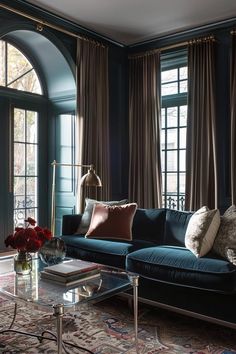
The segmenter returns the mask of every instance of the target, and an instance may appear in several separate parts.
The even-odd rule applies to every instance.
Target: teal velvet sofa
[[[122,268],[140,274],[139,296],[140,300],[148,303],[227,326],[236,328],[236,266],[224,259],[211,252],[204,257],[198,258],[185,247],[184,239],[188,223],[193,213],[173,210],[164,209],[137,209],[133,219],[132,234],[132,241],[120,241],[109,239],[89,239],[81,235],[75,234],[81,219],[81,215],[67,215],[63,216],[62,238],[66,244],[68,256],[87,260]]]

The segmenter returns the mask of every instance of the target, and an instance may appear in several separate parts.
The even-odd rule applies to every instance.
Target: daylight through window
[[[161,140],[162,162],[162,173],[163,195],[163,206],[172,209],[184,210],[185,202],[185,187],[186,165],[186,142],[187,120],[187,56],[185,51],[180,53],[163,56],[162,62],[161,85],[162,108],[161,111]]]

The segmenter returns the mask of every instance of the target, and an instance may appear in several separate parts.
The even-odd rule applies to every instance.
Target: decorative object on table
[[[47,264],[48,265],[52,265],[57,264],[63,261],[66,255],[66,248],[65,244],[63,240],[57,237],[54,237],[50,240],[46,241],[39,251],[39,256],[43,263]]]
[[[82,213],[84,209],[84,195],[83,191],[84,187],[102,187],[102,185],[101,181],[99,177],[95,172],[94,166],[92,164],[88,165],[80,164],[73,164],[59,163],[54,160],[51,165],[52,165],[53,169],[52,180],[52,187],[51,208],[51,230],[53,235],[55,235],[55,193],[56,171],[56,167],[60,166],[75,167],[85,167],[89,168],[87,173],[81,177],[79,185],[80,187],[80,212]]]
[[[14,267],[17,274],[25,275],[30,273],[32,269],[32,257],[30,254],[38,251],[44,244],[44,243],[52,238],[52,234],[50,230],[46,228],[42,228],[36,225],[36,221],[33,218],[29,217],[25,220],[26,226],[25,228],[21,227],[16,227],[14,234],[9,235],[5,240],[6,247],[10,247],[17,250],[18,252],[14,259]]]

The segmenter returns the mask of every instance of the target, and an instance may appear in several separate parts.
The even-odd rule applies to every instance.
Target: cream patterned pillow
[[[221,224],[213,245],[213,251],[217,254],[225,258],[229,261],[235,265],[236,265],[236,206],[234,205],[233,205],[227,209],[221,218]]]
[[[98,201],[93,199],[87,198],[85,200],[85,209],[82,216],[80,224],[75,234],[86,234],[89,228],[92,216],[93,210],[95,204],[100,203],[112,206],[118,205],[122,205],[126,204],[128,200],[126,199],[118,201]]]
[[[197,257],[201,257],[205,255],[210,251],[212,247],[220,225],[220,214],[218,209],[211,210],[210,211],[208,207],[204,206],[195,212],[190,219],[186,232],[185,237],[185,246]]]

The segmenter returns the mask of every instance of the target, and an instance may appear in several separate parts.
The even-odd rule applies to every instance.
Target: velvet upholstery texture
[[[165,229],[166,209],[144,209],[138,208],[134,216],[132,229],[133,239],[135,239],[151,241],[157,244],[163,244],[164,238]]]
[[[180,211],[168,209],[166,211],[166,220],[165,227],[164,244],[168,245],[181,246],[185,247],[185,235],[188,224],[189,221],[193,214],[193,212],[184,211]]]
[[[203,257],[199,259],[196,258],[192,252],[183,247],[163,246],[157,246],[139,250],[128,255],[126,262],[126,269],[132,272],[136,272],[144,277],[160,280],[169,283],[188,286],[196,288],[228,293],[236,291],[236,268],[227,261],[214,258]]]
[[[115,206],[107,205],[100,203],[94,204],[93,212],[89,229],[85,236],[87,238],[93,238],[91,237],[100,238],[106,238],[126,240],[132,240],[132,230],[133,218],[137,208],[137,203],[131,203],[123,205]]]

